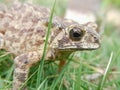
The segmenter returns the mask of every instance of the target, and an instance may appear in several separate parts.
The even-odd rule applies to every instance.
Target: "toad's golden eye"
[[[74,41],[77,41],[81,40],[85,33],[84,31],[79,28],[74,28],[70,30],[69,35],[70,39]]]

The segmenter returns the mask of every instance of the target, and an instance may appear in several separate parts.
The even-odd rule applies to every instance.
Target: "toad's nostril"
[[[99,43],[99,39],[96,37],[94,37],[94,41],[95,43]]]

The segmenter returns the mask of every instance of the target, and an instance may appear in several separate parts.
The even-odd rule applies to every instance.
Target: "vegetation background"
[[[101,48],[97,50],[93,51],[87,51],[77,52],[69,64],[65,66],[63,71],[59,74],[57,72],[58,64],[55,62],[45,62],[44,68],[43,69],[44,73],[42,75],[42,80],[40,85],[36,88],[37,81],[38,77],[36,72],[39,65],[39,63],[32,67],[30,73],[30,77],[27,82],[27,86],[29,87],[29,90],[120,90],[120,23],[118,22],[120,19],[119,20],[120,10],[120,0],[102,0],[101,7],[101,14],[105,9],[109,9],[104,13],[106,14],[103,20],[105,21],[104,26],[104,31],[101,36]],[[12,86],[13,70],[14,66],[13,61],[13,57],[10,53],[3,50],[0,50],[0,90],[9,90]],[[67,4],[69,0],[57,0],[57,2],[55,8],[55,13],[60,16],[63,17],[65,12],[67,8]],[[42,5],[49,7],[52,7],[54,0],[32,0],[35,2],[34,3]],[[110,10],[115,10],[114,14],[115,13],[118,13],[115,19],[107,19],[109,14]],[[11,4],[13,0],[0,0],[0,2],[9,5],[10,2]],[[114,18],[114,15],[110,15],[111,18]],[[26,0],[20,0],[24,2]]]

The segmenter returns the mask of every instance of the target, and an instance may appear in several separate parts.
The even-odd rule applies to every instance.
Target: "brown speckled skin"
[[[41,59],[45,40],[47,28],[48,28],[48,24],[50,13],[48,9],[36,6],[29,3],[23,4],[24,3],[15,2],[9,9],[5,7],[1,6],[0,7],[0,48],[9,51],[15,55],[14,63],[15,65],[14,75],[13,86],[13,90],[18,90],[20,87],[25,81],[27,79],[29,70],[32,65],[33,64],[37,62]],[[63,20],[57,17],[53,18],[52,26],[48,43],[48,46],[46,56],[46,60],[51,59],[49,58],[56,59],[61,59],[65,60],[71,52],[78,50],[90,50],[99,48],[100,44],[99,43],[99,36],[95,30],[96,28],[96,24],[92,23],[88,23],[83,25],[79,25],[78,23],[74,22],[71,20],[63,19]],[[80,32],[84,32],[84,34],[79,41],[75,41],[70,39],[69,32],[73,29],[76,33],[76,31]],[[23,87],[22,90],[26,89],[27,88]],[[66,55],[63,56],[63,51]]]

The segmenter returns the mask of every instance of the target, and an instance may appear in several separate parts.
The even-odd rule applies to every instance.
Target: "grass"
[[[113,54],[112,52],[107,66],[103,76],[101,81],[98,87],[98,90],[102,90],[106,79],[109,72],[112,60]]]
[[[53,5],[53,8],[52,8],[49,22],[48,26],[48,30],[47,31],[45,43],[44,47],[43,54],[41,61],[41,62],[38,69],[38,73],[37,78],[38,76],[37,83],[37,88],[41,82],[42,79],[43,67],[46,54],[46,50],[48,45],[48,41],[50,34],[50,32],[52,24],[52,20],[54,12],[55,4],[56,4],[56,0],[55,1]]]
[[[120,0],[106,0],[102,1],[105,2],[105,3],[115,7],[120,9]]]
[[[30,90],[90,90],[88,89],[97,90],[107,90],[105,89],[114,90],[120,90],[120,44],[119,40],[120,36],[120,33],[119,28],[114,27],[112,24],[107,23],[105,26],[105,31],[101,37],[101,48],[97,50],[93,51],[83,51],[77,52],[70,56],[67,61],[68,61],[66,65],[63,69],[61,73],[57,73],[58,65],[56,62],[50,62],[52,61],[46,62],[45,60],[44,64],[44,66],[42,62],[43,67],[38,70],[39,64],[40,63],[38,63],[31,68],[30,72],[30,76],[28,80],[26,82],[29,89]],[[11,88],[12,86],[12,79],[13,73],[12,75],[13,69],[13,57],[10,53],[3,50],[1,50],[0,53],[0,90],[7,90]],[[42,71],[42,75],[38,75],[37,71]],[[52,15],[51,17],[50,21],[52,19]],[[42,80],[39,79],[43,78],[42,79]],[[50,30],[50,25],[49,28]],[[91,77],[94,76],[93,78]]]

